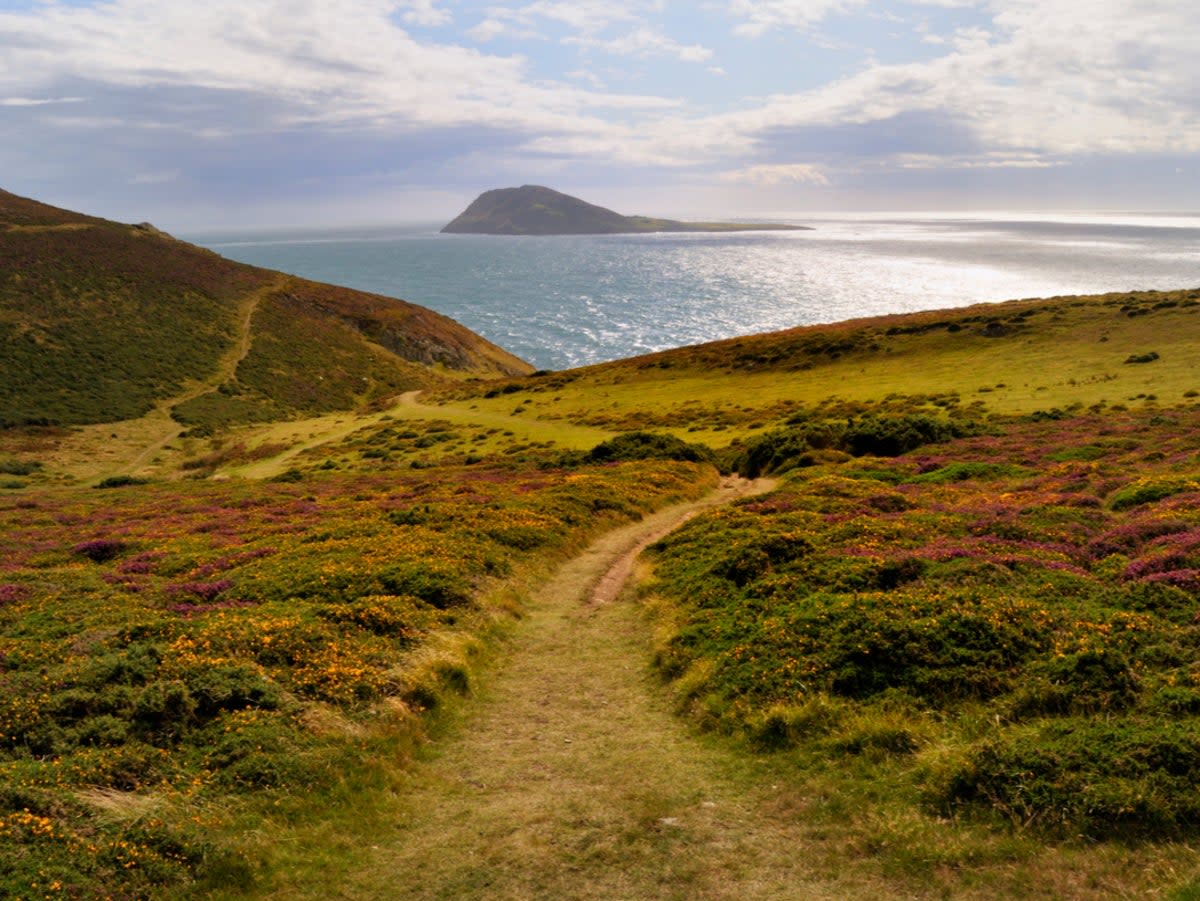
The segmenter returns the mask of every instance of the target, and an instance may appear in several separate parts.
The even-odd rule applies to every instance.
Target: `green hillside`
[[[1200,389],[1194,363],[1200,356],[1200,289],[1028,300],[850,321],[732,339],[494,385],[453,387],[441,395],[448,404],[469,401],[481,410],[511,410],[519,402],[523,416],[612,430],[657,429],[722,448],[807,409],[836,409],[839,402],[898,405],[910,399],[943,411],[980,410],[999,415],[1020,415],[1040,411],[1179,403]]]
[[[0,895],[8,898],[583,898],[1168,898],[1200,896],[1200,375],[1200,289],[1053,298],[877,318],[737,338],[564,372],[531,372],[431,313],[396,302],[232,264],[143,227],[117,225],[3,197],[4,287],[5,392],[12,411],[0,438]],[[97,425],[37,426],[33,421],[83,422],[94,405],[131,418]]]
[[[0,192],[0,353],[6,376],[0,383],[0,424],[72,424],[135,419],[163,402],[179,399],[181,419],[260,420],[349,407],[370,398],[434,385],[448,376],[518,374],[529,370],[525,364],[446,318],[404,302],[300,280],[228,261],[215,254],[174,239],[146,225],[130,226],[79,215]]]

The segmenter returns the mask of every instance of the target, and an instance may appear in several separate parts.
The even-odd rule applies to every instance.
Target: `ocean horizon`
[[[210,230],[181,236],[235,260],[410,301],[447,315],[542,369],[562,369],[735,336],[862,317],[1034,297],[1200,287],[1200,213],[1144,212],[964,213],[926,212],[910,213],[793,214],[754,219],[812,226],[813,231],[532,237],[440,235],[441,222],[328,229]]]

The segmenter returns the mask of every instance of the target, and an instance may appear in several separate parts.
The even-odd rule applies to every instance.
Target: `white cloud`
[[[514,30],[510,25],[495,18],[486,18],[465,32],[470,38],[478,43],[487,43],[500,37],[512,35]],[[528,32],[520,35],[527,38],[538,37],[537,32]]]
[[[824,186],[829,184],[828,180],[817,167],[809,164],[779,164],[775,165],[757,165],[723,173],[719,176],[721,180],[727,182],[752,184],[762,186],[773,186],[790,183],[797,183]]]
[[[734,29],[736,34],[749,37],[756,37],[776,28],[789,28],[799,30],[807,30],[829,16],[845,12],[863,5],[867,0],[730,0],[729,11],[736,18],[742,20]]]
[[[983,0],[908,0],[916,5],[946,8],[948,9],[959,8],[973,8],[982,5]]]
[[[595,73],[582,69],[578,69],[567,73],[567,77],[576,80],[586,82],[596,89],[602,89],[605,87],[604,83]]]
[[[646,57],[666,55],[675,57],[685,62],[704,62],[711,58],[713,54],[711,50],[700,45],[684,45],[648,27],[642,26],[622,36],[606,40],[584,37],[569,37],[564,39],[563,43],[598,49],[615,55]]]
[[[488,55],[465,47],[418,42],[391,20],[396,10],[393,0],[364,0],[332,6],[323,0],[208,0],[203,4],[169,4],[156,0],[117,0],[94,7],[46,6],[27,13],[0,13],[0,95],[35,97],[59,83],[84,81],[116,89],[150,91],[168,87],[236,92],[262,98],[261,114],[251,127],[263,131],[300,125],[437,127],[472,126],[536,132],[586,131],[602,124],[587,114],[592,109],[654,109],[673,104],[657,97],[594,92],[562,84],[531,82],[521,57]],[[134,112],[126,124],[136,126],[144,113]],[[188,110],[177,111],[179,125],[187,124]]]
[[[430,27],[446,26],[453,22],[453,16],[448,10],[436,8],[433,0],[407,0],[400,5],[409,9],[401,15],[406,24]]]
[[[495,23],[522,26],[529,28],[540,22],[552,22],[585,34],[594,34],[616,24],[639,20],[642,13],[660,7],[659,3],[638,2],[634,0],[536,0],[536,2],[520,5],[493,6],[488,8],[486,21]]]
[[[135,159],[141,138],[172,133],[221,142],[287,130],[354,136],[448,134],[439,161],[472,154],[551,166],[556,160],[722,170],[732,184],[817,184],[845,158],[890,168],[1039,169],[1083,155],[1200,152],[1200,19],[1176,0],[990,0],[964,20],[977,24],[946,35],[935,59],[890,66],[856,55],[858,69],[809,89],[743,99],[725,98],[740,83],[732,66],[717,115],[704,112],[709,78],[697,78],[693,105],[678,98],[687,86],[627,95],[607,90],[576,60],[514,56],[414,37],[404,24],[443,22],[452,6],[461,25],[467,5],[435,0],[205,0],[108,0],[92,7],[47,2],[25,12],[0,12],[0,106],[8,119],[35,123],[48,146],[58,129],[113,134],[111,143],[131,158],[120,178],[166,172],[178,161]],[[655,0],[541,0],[488,6],[474,27],[455,33],[458,40],[541,36],[627,57],[665,56],[705,64],[713,62],[710,48],[666,35]],[[866,0],[720,0],[720,6],[745,36],[777,29],[812,29],[828,16],[858,13]],[[929,125],[921,140],[904,144],[892,127],[907,120]],[[953,0],[912,0],[927,6],[959,5]],[[15,159],[14,139],[2,159]],[[503,133],[504,148],[490,146]]]
[[[1047,169],[1068,165],[1065,160],[1047,159],[1034,154],[1024,154],[993,152],[979,156],[968,157],[928,154],[899,154],[892,160],[899,169]]]
[[[83,102],[85,98],[79,97],[31,98],[25,97],[8,97],[0,100],[0,106],[9,107],[30,107]]]
[[[956,124],[979,144],[980,152],[1014,150],[1056,154],[1200,151],[1200,99],[1193,87],[1200,79],[1200,19],[1169,0],[1082,0],[1047,3],[1036,0],[991,0],[995,15],[990,29],[974,27],[956,32],[947,53],[931,61],[899,65],[872,64],[858,73],[802,93],[771,96],[757,108],[729,114],[724,123],[734,131],[752,134],[799,128],[809,129],[880,123],[903,114],[923,114]],[[879,145],[866,150],[886,155],[884,129]]]

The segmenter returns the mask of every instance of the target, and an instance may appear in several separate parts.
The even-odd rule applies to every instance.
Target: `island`
[[[544,186],[526,185],[521,187],[489,190],[482,194],[462,213],[442,229],[442,233],[504,235],[578,235],[683,232],[798,231],[808,227],[775,223],[689,222],[640,216],[626,216]]]

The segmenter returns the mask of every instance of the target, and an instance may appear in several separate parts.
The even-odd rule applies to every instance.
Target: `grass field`
[[[994,414],[1023,414],[1038,410],[1139,405],[1148,401],[1170,404],[1185,401],[1187,392],[1200,390],[1192,363],[1200,340],[1200,290],[1025,301],[814,327],[731,340],[512,382],[506,389],[460,387],[449,394],[455,404],[469,397],[482,411],[507,411],[521,405],[525,416],[556,419],[616,430],[653,427],[719,446],[748,435],[800,408],[818,406],[833,397],[853,402],[875,402],[892,395],[937,398],[957,406],[980,405]],[[1155,354],[1149,362],[1128,361]]]

